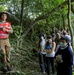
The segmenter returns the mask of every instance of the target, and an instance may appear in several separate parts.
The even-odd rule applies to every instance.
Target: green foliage
[[[21,26],[20,26],[16,25],[18,26],[13,26],[14,33],[12,34],[15,35],[11,37],[15,38],[19,38],[20,33],[22,33]]]
[[[7,10],[7,6],[4,6],[0,5],[0,12],[5,11]]]
[[[10,35],[10,39],[12,47],[11,50],[12,54],[16,54],[17,51],[18,55],[17,57],[17,55],[13,56],[12,57],[12,61],[13,59],[12,63],[15,68],[15,70],[23,71],[23,72],[27,70],[27,73],[30,69],[30,73],[25,74],[27,75],[31,75],[33,68],[35,69],[35,66],[37,69],[38,65],[37,66],[35,65],[38,64],[36,61],[36,64],[34,63],[33,62],[34,61],[35,62],[34,57],[34,53],[33,55],[32,50],[33,48],[37,50],[37,43],[36,43],[38,40],[38,36],[40,32],[47,33],[45,34],[50,34],[52,30],[52,27],[56,27],[63,28],[63,20],[62,15],[64,15],[65,21],[67,20],[68,8],[68,7],[66,4],[64,7],[50,15],[51,16],[46,19],[38,21],[35,25],[35,27],[33,27],[27,35],[25,39],[24,37],[22,40],[22,44],[20,41],[21,45],[19,46],[22,48],[16,48],[17,40],[22,34],[23,33],[30,27],[30,25],[32,22],[33,21],[38,17],[39,17],[39,16],[44,14],[44,15],[49,13],[52,9],[57,7],[57,6],[61,4],[66,0],[24,0],[24,7],[23,20],[23,24],[24,25],[20,26],[20,22],[21,6],[21,1],[23,0],[0,0],[0,12],[3,11],[9,11],[7,12],[11,13],[11,21],[10,19],[14,32],[14,33]],[[74,29],[74,13],[72,16],[72,25]],[[27,66],[29,66],[28,70],[27,67]],[[19,75],[21,74],[16,74]],[[31,61],[31,62],[28,62],[30,61]],[[36,75],[35,73],[34,75]],[[32,61],[31,60],[33,60],[33,61]]]

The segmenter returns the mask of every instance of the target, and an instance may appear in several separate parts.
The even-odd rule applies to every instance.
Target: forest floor
[[[38,61],[39,61],[38,58],[38,56],[34,56],[33,52],[32,54],[33,47],[35,50],[35,44],[32,45],[30,42],[26,42],[26,40],[24,46],[26,47],[22,47],[24,48],[17,50],[19,51],[13,52],[12,51],[11,58],[11,63],[13,67],[13,71],[11,72],[9,72],[5,74],[0,74],[1,75],[43,75],[43,74],[40,69]],[[74,71],[74,66],[73,68],[73,73]],[[51,75],[52,75],[52,74],[51,73]],[[56,75],[56,74],[55,73],[55,75]]]
[[[38,57],[35,58],[33,60],[32,59],[30,60],[30,59],[25,59],[23,60],[22,58],[21,60],[18,59],[19,58],[19,55],[16,55],[14,58],[16,58],[16,61],[18,61],[18,63],[19,65],[17,65],[17,63],[16,62],[14,62],[14,60],[12,61],[13,63],[12,63],[13,64],[13,71],[16,71],[18,73],[17,75],[44,75],[41,71],[39,66],[39,63],[38,63]],[[74,73],[74,67],[73,67],[73,73]],[[47,75],[46,73],[45,75]],[[19,66],[19,69],[18,66]],[[21,62],[21,63],[20,63]],[[14,63],[15,63],[15,64]],[[52,74],[51,74],[52,75]],[[56,75],[56,74],[55,75]]]

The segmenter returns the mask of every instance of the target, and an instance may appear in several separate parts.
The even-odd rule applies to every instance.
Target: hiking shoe
[[[7,67],[1,67],[1,71],[3,72],[7,72]]]
[[[45,70],[43,73],[44,74],[46,74]]]
[[[12,67],[10,66],[11,67],[7,66],[7,70],[10,71],[12,71]]]

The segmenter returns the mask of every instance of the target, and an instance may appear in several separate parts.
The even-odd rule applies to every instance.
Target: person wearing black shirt
[[[65,37],[61,37],[60,40],[60,46],[58,50],[55,55],[56,60],[57,64],[57,75],[72,75],[72,71],[73,59],[73,54],[71,49],[72,49],[69,45]]]

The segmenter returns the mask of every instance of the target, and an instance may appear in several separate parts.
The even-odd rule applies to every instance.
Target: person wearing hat
[[[11,26],[11,23],[7,21],[9,17],[9,14],[6,12],[1,12],[0,15],[0,46],[2,49],[3,54],[4,54],[3,58],[3,62],[8,65],[4,66],[5,68],[5,69],[9,70],[10,66],[10,48],[11,46],[9,40],[9,34],[13,33],[13,30]]]
[[[63,32],[63,35],[66,39],[68,43],[72,49],[71,49],[73,52],[72,41],[71,36],[65,29]]]
[[[72,75],[72,71],[73,59],[73,53],[71,49],[72,49],[68,43],[67,39],[65,37],[61,37],[59,43],[60,46],[58,50],[55,55],[57,66],[56,65],[57,71],[57,75]]]

